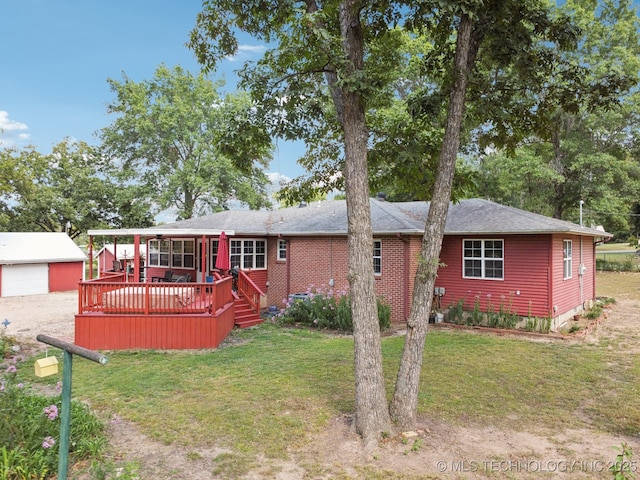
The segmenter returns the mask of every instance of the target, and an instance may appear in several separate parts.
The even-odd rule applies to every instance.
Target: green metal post
[[[67,476],[69,459],[70,420],[71,404],[72,368],[72,359],[73,355],[68,351],[64,349],[63,354],[63,371],[62,394],[61,412],[60,416],[61,420],[60,428],[59,451],[58,480],[66,480]]]
[[[63,350],[63,370],[62,397],[60,417],[61,423],[60,427],[59,450],[58,480],[66,480],[68,471],[70,434],[71,402],[72,378],[72,356],[75,354],[103,365],[108,362],[108,358],[100,353],[76,345],[44,334],[40,334],[35,338],[39,341],[54,346]]]

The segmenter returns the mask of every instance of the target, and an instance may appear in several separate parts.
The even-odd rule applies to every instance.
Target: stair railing
[[[255,313],[259,313],[260,309],[260,297],[265,295],[264,293],[243,270],[238,271],[237,293],[248,301]]]

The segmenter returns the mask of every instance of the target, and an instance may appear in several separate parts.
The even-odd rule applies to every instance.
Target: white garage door
[[[2,269],[2,297],[38,294],[44,294],[49,293],[48,276],[48,264],[25,264],[23,265],[4,265]]]

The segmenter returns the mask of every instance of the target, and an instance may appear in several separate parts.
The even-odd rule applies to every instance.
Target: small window
[[[563,261],[564,279],[568,279],[572,278],[572,240],[563,240]]]
[[[148,242],[149,253],[148,254],[148,266],[169,267],[170,242],[167,240],[153,239]]]
[[[373,266],[375,275],[382,275],[382,242],[379,240],[373,240]]]
[[[280,261],[286,261],[287,257],[287,244],[286,240],[280,239],[279,238],[278,243],[277,260]]]
[[[496,279],[500,280],[504,278],[504,249],[503,240],[463,240],[463,278]]]

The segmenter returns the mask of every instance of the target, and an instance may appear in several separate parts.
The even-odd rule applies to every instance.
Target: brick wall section
[[[269,286],[264,290],[267,296],[267,305],[271,306],[275,306],[279,309],[283,307],[283,299],[288,298],[287,283],[287,262],[277,260],[278,238],[269,238],[267,244],[267,255],[268,277]]]
[[[286,239],[288,243],[287,262],[277,261],[277,239],[270,239],[268,244],[269,286],[267,293],[267,303],[281,308],[288,295],[307,291],[308,288],[327,289],[332,278],[335,291],[348,291],[347,272],[348,268],[347,245],[346,237],[291,237]],[[408,238],[406,242],[395,236],[376,236],[375,240],[382,241],[382,274],[376,277],[375,285],[377,294],[383,297],[392,307],[392,321],[397,322],[404,321],[408,311],[405,307],[405,299],[413,284],[413,274],[405,275],[406,268],[417,264],[417,259],[405,261],[405,253],[411,252],[414,241]],[[404,280],[408,278],[409,284]]]

